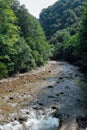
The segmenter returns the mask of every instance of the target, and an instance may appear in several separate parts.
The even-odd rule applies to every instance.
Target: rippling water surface
[[[24,121],[20,123],[20,122],[16,120],[17,121],[11,122],[8,124],[4,125],[0,125],[0,130],[57,130],[58,128],[59,123],[59,119],[52,117],[51,113],[52,111],[51,109],[47,109],[44,113],[43,111],[38,111],[38,114],[36,111],[32,109],[33,110],[21,110],[21,113],[23,117],[27,117],[27,121],[26,122]],[[29,114],[26,114],[27,113]]]

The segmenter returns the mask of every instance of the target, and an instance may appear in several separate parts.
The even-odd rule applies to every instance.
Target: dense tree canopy
[[[6,0],[1,0],[0,3],[0,78],[6,77],[13,74],[21,72],[25,72],[33,68],[34,67],[39,66],[45,63],[48,59],[51,53],[50,49],[50,45],[48,45],[43,31],[38,20],[28,13],[28,11],[25,7],[24,5],[20,5],[20,4],[18,1],[14,0],[9,1],[9,2]]]
[[[87,72],[87,4],[84,5],[85,2],[87,2],[86,0],[58,0],[54,5],[47,8],[48,9],[43,9],[40,15],[40,21],[43,28],[45,32],[46,36],[50,43],[54,45],[55,49],[53,57],[55,59],[61,59],[66,60],[70,62],[78,64],[83,71]]]
[[[78,48],[79,56],[81,63],[80,61],[80,65],[85,73],[86,71],[87,73],[87,1],[84,6],[83,13],[82,21],[81,26],[81,28],[79,34],[79,43]],[[78,38],[78,37],[77,36],[77,38]]]
[[[31,50],[34,50],[31,52],[33,57],[35,61],[35,64],[38,65],[45,63],[43,62],[47,60],[50,54],[50,47],[47,42],[45,36],[38,20],[29,14],[27,9],[26,9],[24,5],[20,6],[21,5],[17,4],[17,1],[14,1],[12,7],[13,11],[14,9],[15,14],[18,18],[18,24],[20,27],[20,35],[23,36],[28,46],[30,46]]]
[[[84,2],[86,2],[86,0],[72,0],[74,1],[70,0],[60,0],[55,3],[53,4],[55,5],[50,6],[46,9],[43,9],[40,15],[40,22],[45,32],[46,36],[48,40],[59,30],[61,30],[71,27],[73,24],[74,26],[77,25],[81,18],[81,14],[82,4]]]
[[[70,61],[70,60],[74,59],[73,61],[77,63],[80,67],[83,72],[87,73],[87,3],[85,3],[83,7],[82,18],[80,24],[80,28],[75,35],[69,37],[67,41],[66,40],[64,47],[63,45],[64,51],[64,55],[66,60]]]

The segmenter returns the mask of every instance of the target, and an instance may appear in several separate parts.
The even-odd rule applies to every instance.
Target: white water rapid
[[[22,109],[20,112],[20,113],[22,116],[23,117],[27,117],[27,121],[19,122],[18,120],[14,120],[14,121],[9,123],[9,124],[0,125],[0,130],[57,130],[59,125],[59,119],[52,117],[51,113],[54,112],[50,109],[48,109],[43,112],[44,111],[38,111],[38,112],[34,110],[33,109],[29,110]]]

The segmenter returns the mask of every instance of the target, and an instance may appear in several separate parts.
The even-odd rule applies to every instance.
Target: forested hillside
[[[78,64],[83,71],[87,72],[87,4],[83,4],[86,2],[87,2],[86,0],[58,0],[54,5],[50,6],[46,9],[43,9],[40,15],[40,22],[45,32],[47,39],[50,43],[54,45],[55,49],[53,58],[58,60],[59,59],[67,60],[67,61]]]
[[[25,7],[24,5],[20,5],[20,3],[16,0],[6,1],[8,0],[0,0],[0,78],[7,77],[14,74],[21,72],[25,72],[28,71],[37,66],[43,65],[49,57],[51,53],[50,48],[50,46],[47,42],[43,31],[38,20],[34,17],[28,13],[28,11]]]
[[[49,58],[50,57],[53,50],[52,46],[54,46],[54,53],[52,57],[53,59],[57,59],[57,60],[61,59],[66,60],[70,62],[78,64],[83,71],[87,72],[87,37],[86,39],[87,33],[87,4],[83,3],[87,1],[85,0],[61,0],[57,1],[54,5],[50,6],[46,9],[43,9],[40,15],[40,17],[39,21],[28,12],[24,5],[20,5],[19,1],[15,0],[1,0],[0,3],[0,78],[6,77],[19,73],[27,72],[28,71],[35,67],[43,65]],[[46,35],[46,37],[45,38],[44,31]],[[47,43],[49,42],[50,44]]]
[[[50,6],[46,9],[43,9],[40,15],[40,21],[42,26],[43,26],[47,39],[50,40],[50,37],[51,39],[53,35],[57,35],[54,33],[58,33],[56,32],[63,29],[66,29],[68,27],[74,26],[73,27],[77,26],[77,25],[81,18],[81,14],[82,6],[83,2],[86,2],[86,0],[72,0],[74,1],[70,0],[60,0],[55,3],[53,4],[55,5]],[[72,33],[75,33],[73,32],[77,30],[72,30],[71,34]]]

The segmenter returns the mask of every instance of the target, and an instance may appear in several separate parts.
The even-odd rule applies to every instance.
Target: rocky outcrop
[[[79,128],[78,124],[76,120],[76,118],[72,117],[70,118],[69,118],[61,124],[61,127],[57,130],[79,130]]]

